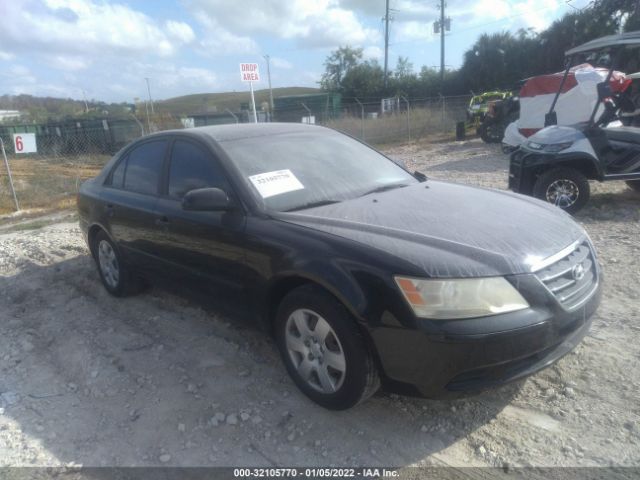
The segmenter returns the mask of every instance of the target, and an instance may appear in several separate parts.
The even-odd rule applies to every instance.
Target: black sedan
[[[142,279],[160,278],[245,298],[262,327],[274,336],[287,369],[298,387],[317,403],[332,409],[346,409],[371,396],[382,384],[388,390],[431,397],[458,395],[513,381],[548,366],[575,347],[584,336],[600,300],[600,272],[593,246],[584,230],[561,210],[534,199],[509,193],[429,180],[419,173],[412,174],[363,143],[327,128],[295,124],[263,124],[207,127],[157,133],[134,142],[115,155],[96,178],[83,183],[78,199],[80,224],[106,289],[117,297],[138,291]]]

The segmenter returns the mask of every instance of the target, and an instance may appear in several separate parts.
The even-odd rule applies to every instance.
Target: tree
[[[384,93],[384,71],[376,60],[368,60],[349,69],[342,80],[342,85],[341,92],[345,98],[352,98],[357,97],[363,99],[378,99],[382,97]]]
[[[343,79],[347,73],[362,61],[363,48],[353,48],[349,46],[343,46],[332,52],[324,63],[325,69],[320,82],[321,88],[327,91],[341,91]]]

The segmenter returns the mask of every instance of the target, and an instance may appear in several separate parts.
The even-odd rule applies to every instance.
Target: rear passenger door
[[[182,201],[185,194],[192,189],[211,187],[221,188],[233,199],[235,195],[220,164],[206,145],[187,138],[176,138],[173,143],[166,168],[162,191],[156,207],[159,222],[162,226],[161,245],[162,257],[171,264],[171,269],[176,267],[185,275],[238,291],[244,287],[243,277],[244,265],[243,240],[245,221],[245,215],[238,201],[238,207],[231,211],[221,212],[183,210]]]
[[[112,171],[105,185],[104,217],[109,231],[123,253],[130,261],[140,267],[151,267],[153,258],[157,256],[158,231],[155,212],[165,159],[169,142],[167,138],[148,140],[136,145],[123,155]]]

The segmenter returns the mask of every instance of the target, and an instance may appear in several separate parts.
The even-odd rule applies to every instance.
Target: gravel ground
[[[125,299],[112,298],[103,290],[75,223],[58,217],[49,225],[23,223],[0,228],[0,466],[81,464],[87,466],[177,465],[182,466],[222,465],[305,466],[351,465],[560,466],[640,466],[640,325],[639,321],[640,239],[640,197],[621,184],[594,185],[594,199],[576,219],[586,227],[598,249],[606,280],[603,302],[591,330],[579,348],[552,367],[527,380],[463,400],[442,402],[380,394],[349,412],[328,412],[308,401],[289,380],[271,341],[241,318],[220,308],[215,301],[203,303],[154,287],[142,295]],[[497,188],[506,186],[508,160],[497,148],[476,141],[394,147],[386,152],[433,177]]]

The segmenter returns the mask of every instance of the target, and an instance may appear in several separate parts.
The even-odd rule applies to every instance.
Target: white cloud
[[[121,96],[126,93],[130,100],[134,97],[146,98],[147,94],[144,78],[149,78],[150,87],[153,98],[163,98],[219,89],[220,85],[216,73],[208,69],[196,67],[179,66],[166,61],[157,63],[132,62],[125,71],[115,73],[112,66],[108,69],[111,73],[105,80],[103,88],[109,89],[111,93]],[[97,96],[101,98],[105,95],[103,91]]]
[[[12,54],[8,52],[2,51],[0,51],[0,60],[5,61],[12,60],[15,56]]]
[[[81,56],[54,55],[47,58],[45,62],[54,68],[68,72],[71,71],[77,71],[87,69],[92,63],[91,59]]]
[[[341,7],[337,0],[265,0],[254,2],[249,6],[244,2],[239,1],[231,2],[227,0],[185,0],[186,6],[203,25],[208,26],[215,25],[219,27],[218,31],[211,30],[211,35],[219,35],[225,32],[243,32],[245,36],[254,36],[263,34],[282,39],[293,39],[306,46],[332,47],[343,44],[351,44],[356,45],[377,40],[379,35],[377,30],[364,26],[353,11]]]
[[[17,50],[34,50],[39,48],[44,52],[58,52],[66,54],[85,54],[100,55],[107,51],[128,53],[151,54],[166,56],[175,53],[180,46],[189,40],[189,27],[178,22],[165,25],[169,33],[158,27],[150,17],[125,5],[104,3],[91,0],[12,0],[2,4],[2,27],[0,31],[0,44],[11,46],[12,53]]]
[[[290,62],[284,59],[276,57],[272,57],[271,59],[270,57],[270,62],[273,67],[281,69],[292,69],[294,65]]]
[[[383,58],[384,57],[384,53],[383,49],[377,46],[368,46],[363,49],[363,59],[379,60]]]
[[[206,33],[204,37],[199,42],[199,51],[205,55],[212,56],[225,55],[231,53],[257,53],[259,48],[255,41],[248,36],[236,35],[221,26],[217,18],[209,15],[204,11],[196,8],[193,12],[195,18],[201,25]]]
[[[195,38],[195,34],[192,29],[189,25],[183,22],[178,22],[170,20],[166,22],[166,29],[169,35],[170,36],[182,44],[187,44],[192,42]]]
[[[36,78],[29,69],[23,65],[18,64],[14,64],[0,71],[0,78],[3,78],[3,83],[10,85],[33,85],[37,82]]]

